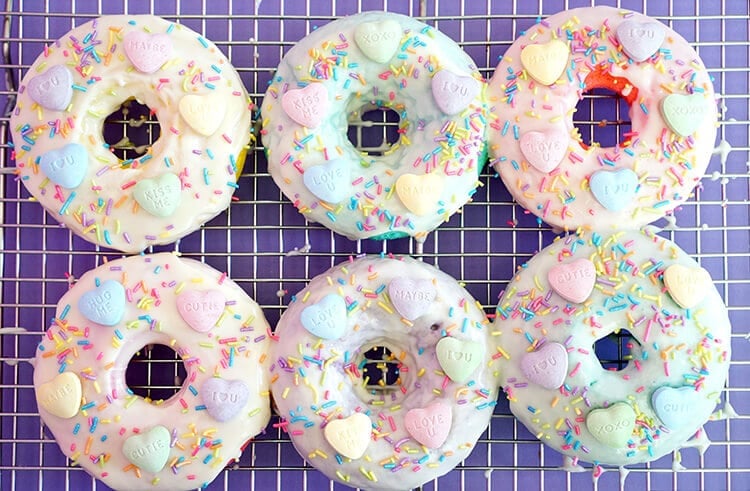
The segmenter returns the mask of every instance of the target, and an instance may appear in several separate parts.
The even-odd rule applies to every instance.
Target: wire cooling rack
[[[542,17],[572,7],[591,5],[592,0],[510,1],[463,2],[443,0],[317,0],[234,2],[229,0],[104,2],[100,0],[5,0],[2,46],[5,83],[1,88],[0,178],[2,289],[2,326],[0,362],[0,489],[106,489],[79,468],[70,465],[40,424],[32,386],[32,367],[26,363],[69,280],[117,254],[97,248],[73,236],[33,202],[12,173],[7,127],[15,86],[45,45],[66,33],[71,28],[101,14],[154,13],[186,25],[210,38],[229,56],[258,105],[280,57],[309,31],[339,16],[366,10],[389,10],[421,18],[459,42],[487,77],[515,37]],[[722,114],[716,153],[699,190],[671,219],[658,222],[664,231],[709,270],[730,310],[734,331],[732,339],[733,359],[725,398],[740,416],[708,423],[705,428],[713,444],[702,456],[695,448],[682,451],[683,472],[675,473],[671,456],[623,472],[608,468],[595,480],[590,473],[566,473],[561,456],[543,446],[512,418],[502,395],[491,424],[468,459],[449,475],[425,485],[424,489],[561,489],[750,490],[750,342],[750,225],[748,215],[748,171],[749,53],[747,0],[624,0],[601,2],[643,12],[671,26],[695,46],[715,78],[715,88],[721,96]],[[466,283],[467,288],[490,313],[514,270],[555,237],[552,232],[513,204],[500,180],[485,172],[473,203],[432,234],[421,249],[411,240],[350,242],[316,225],[308,225],[280,193],[267,172],[261,148],[249,155],[236,197],[229,210],[178,243],[157,250],[177,250],[226,272],[260,303],[273,326],[292,293],[301,289],[307,280],[352,254],[386,252],[420,255]],[[342,489],[305,464],[280,430],[271,427],[248,446],[237,466],[222,473],[209,489]],[[166,397],[178,388],[180,371],[169,350],[144,350],[128,371],[128,384],[144,396]],[[592,94],[579,105],[578,119],[583,138],[613,145],[618,131],[627,130],[627,111],[611,96]],[[349,136],[359,147],[375,151],[392,133],[393,119],[381,114],[370,123],[354,125]],[[138,111],[112,116],[108,131],[120,137],[128,134],[135,145],[120,141],[124,153],[157,137],[155,123],[146,121],[139,136],[127,124]]]

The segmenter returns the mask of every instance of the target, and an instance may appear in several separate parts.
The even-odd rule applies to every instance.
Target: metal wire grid
[[[522,30],[532,26],[538,17],[575,7],[592,5],[593,0],[455,2],[446,0],[264,1],[259,6],[231,1],[161,2],[131,2],[124,5],[107,5],[101,0],[5,0],[3,49],[6,83],[0,94],[6,110],[0,120],[0,166],[2,221],[2,338],[0,396],[0,489],[106,489],[79,468],[70,465],[40,425],[31,383],[31,366],[23,361],[32,356],[39,335],[70,280],[65,273],[79,275],[115,254],[101,250],[73,236],[35,204],[12,174],[7,126],[16,85],[45,44],[61,36],[72,27],[103,13],[155,13],[186,25],[212,39],[233,61],[258,106],[274,69],[286,50],[314,28],[339,16],[366,10],[388,10],[418,17],[457,40],[489,78],[499,57]],[[471,455],[459,468],[424,489],[570,489],[574,488],[681,489],[750,489],[748,454],[750,399],[750,352],[746,329],[750,319],[750,225],[748,215],[748,118],[750,109],[748,58],[748,5],[746,0],[677,1],[621,0],[607,3],[646,13],[668,24],[693,43],[713,74],[725,109],[718,135],[735,149],[728,155],[714,157],[701,189],[675,214],[676,222],[663,220],[664,233],[693,255],[711,273],[730,310],[734,328],[732,361],[727,398],[741,416],[706,425],[713,445],[702,457],[694,450],[683,451],[684,472],[674,474],[670,457],[633,469],[623,484],[624,474],[608,471],[592,482],[591,474],[561,472],[562,457],[542,445],[512,418],[502,395],[490,426]],[[273,326],[292,293],[302,288],[307,280],[352,254],[384,252],[418,254],[465,283],[467,288],[490,312],[515,269],[555,236],[513,203],[500,181],[485,172],[473,203],[434,233],[421,248],[408,240],[351,242],[315,225],[308,225],[280,193],[268,175],[262,150],[258,147],[248,158],[235,201],[229,210],[178,243],[155,250],[176,250],[225,271],[262,305]],[[223,472],[209,489],[339,489],[299,457],[284,434],[270,426],[266,433],[251,443],[234,469]],[[613,139],[628,113],[605,97],[589,97],[578,108],[588,118],[578,124],[585,138]],[[144,390],[174,390],[179,384],[177,366],[144,349],[141,380]],[[378,119],[370,126],[357,125],[349,132],[359,148],[376,148],[387,136],[387,124]],[[174,385],[151,376],[156,367],[173,369]],[[21,333],[6,330],[18,326],[29,330]],[[603,131],[598,124],[603,118],[610,122]]]

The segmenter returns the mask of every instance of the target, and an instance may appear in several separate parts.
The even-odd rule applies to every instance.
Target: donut
[[[319,223],[351,239],[370,238],[383,239],[411,236],[421,240],[470,200],[478,185],[478,173],[484,165],[484,139],[486,115],[484,83],[473,61],[456,43],[432,27],[405,16],[383,12],[368,12],[338,19],[315,30],[289,50],[281,62],[261,103],[262,134],[270,175],[307,221]],[[399,115],[398,140],[379,156],[357,150],[347,138],[349,122],[361,121],[364,114],[374,109],[395,111]]]
[[[23,77],[11,121],[16,173],[35,200],[39,201],[55,219],[88,241],[127,253],[138,252],[152,245],[170,243],[191,232],[229,206],[251,135],[251,103],[239,76],[222,52],[211,42],[182,25],[149,15],[118,15],[101,17],[77,27],[46,48]],[[135,159],[120,160],[105,141],[102,132],[105,118],[131,98],[145,104],[159,120],[160,136],[145,154]]]
[[[621,224],[623,228],[639,228],[669,213],[686,200],[705,172],[714,146],[718,113],[711,79],[698,55],[682,37],[667,26],[641,14],[611,7],[598,6],[563,11],[529,28],[504,54],[489,83],[488,96],[491,116],[488,132],[490,162],[516,201],[540,219],[557,228],[572,232],[582,225],[595,228],[611,224]],[[615,148],[584,144],[573,122],[576,105],[586,93],[598,87],[617,92],[629,105],[630,130],[622,134],[623,139]]]
[[[529,260],[512,280],[499,302],[493,326],[502,355],[498,363],[512,413],[539,439],[557,451],[579,460],[600,464],[627,465],[654,460],[685,445],[709,418],[726,383],[731,354],[731,329],[726,308],[708,273],[675,244],[647,230],[606,233],[582,232],[560,238]],[[605,369],[595,353],[596,342],[623,329],[631,334],[629,362],[619,371]]]
[[[493,362],[496,354],[488,320],[478,303],[451,277],[432,266],[407,257],[367,256],[338,265],[313,279],[292,301],[278,323],[272,345],[271,390],[281,418],[280,426],[288,433],[301,456],[330,478],[353,487],[368,489],[411,489],[450,471],[470,453],[493,414],[499,381]]]
[[[118,490],[185,490],[206,487],[222,470],[226,464],[238,458],[247,441],[266,427],[270,417],[270,402],[268,366],[269,327],[258,305],[236,284],[208,265],[167,253],[112,260],[84,274],[57,304],[56,314],[37,349],[34,373],[34,387],[40,415],[65,455],[108,486]],[[156,401],[133,394],[124,377],[130,358],[145,346],[154,344],[167,345],[179,354],[188,373],[179,391],[166,401]]]

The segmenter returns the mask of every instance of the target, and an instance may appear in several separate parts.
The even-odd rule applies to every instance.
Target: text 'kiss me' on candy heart
[[[442,69],[433,76],[431,84],[432,91],[435,102],[442,112],[448,115],[454,115],[459,113],[466,109],[469,105],[479,94],[481,90],[481,83],[469,75],[458,75],[446,69]]]
[[[234,418],[245,406],[249,398],[249,390],[246,384],[240,380],[229,380],[213,377],[205,381],[200,388],[200,393],[204,404],[209,415],[219,422],[225,422]]]
[[[308,190],[319,199],[326,202],[335,204],[340,202],[351,194],[351,172],[349,164],[346,160],[340,159],[333,159],[322,164],[307,168],[303,175],[303,181]]]
[[[184,321],[194,330],[200,332],[208,332],[215,324],[224,311],[226,302],[226,298],[222,292],[218,290],[201,291],[190,290],[181,292],[176,298],[176,304],[178,312]]]
[[[26,90],[33,101],[46,109],[56,111],[64,111],[70,103],[73,95],[73,78],[69,69],[63,65],[53,65],[44,72],[32,78],[27,84]]]
[[[133,197],[140,206],[150,214],[159,217],[169,217],[176,211],[180,204],[182,185],[180,178],[176,175],[171,173],[167,173],[156,178],[140,180],[133,188]]]
[[[580,258],[569,262],[555,265],[549,269],[547,278],[551,288],[564,299],[570,302],[577,303],[582,303],[588,298],[593,290],[597,275],[594,264],[589,260],[585,258]]]
[[[328,93],[326,87],[321,83],[311,83],[304,87],[299,89],[291,89],[284,93],[281,99],[282,108],[289,118],[299,124],[308,128],[315,128],[320,125],[328,110],[329,104]]]
[[[607,210],[616,212],[625,209],[634,201],[639,185],[637,174],[632,170],[628,168],[625,168],[614,171],[598,170],[592,174],[589,180],[589,187],[595,199]]]
[[[338,339],[343,335],[346,330],[347,324],[347,309],[345,300],[340,296],[336,294],[329,294],[314,304],[308,306],[303,309],[300,315],[300,321],[303,327],[312,334],[323,339]]]
[[[149,34],[145,32],[137,31],[130,31],[123,39],[124,50],[126,55],[138,72],[149,74],[155,72],[171,58],[173,50],[172,39],[166,34]]]
[[[616,29],[617,37],[625,53],[633,60],[637,62],[643,61],[651,57],[661,46],[665,37],[665,32],[662,24],[652,21],[641,22],[631,19],[622,22]]]
[[[122,284],[114,280],[108,280],[103,282],[98,286],[82,295],[79,299],[78,304],[78,310],[85,318],[93,322],[106,326],[113,326],[119,323],[123,318],[125,311],[126,301],[125,290]]]
[[[55,184],[67,189],[72,189],[76,188],[83,182],[88,170],[88,152],[84,146],[76,143],[70,143],[58,149],[48,151],[40,157],[39,166],[43,173]]]
[[[362,23],[355,28],[354,38],[357,45],[364,54],[370,59],[378,63],[387,63],[395,54],[400,44],[402,30],[400,24],[392,19],[379,22],[370,22]]]
[[[436,288],[431,280],[427,279],[414,280],[401,277],[397,277],[389,282],[388,291],[391,302],[398,313],[407,320],[413,321],[428,311],[437,294]]]

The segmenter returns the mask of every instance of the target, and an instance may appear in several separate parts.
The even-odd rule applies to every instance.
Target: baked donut
[[[251,102],[236,71],[216,45],[186,27],[149,15],[118,15],[99,18],[77,27],[46,48],[27,72],[21,83],[11,125],[17,174],[30,192],[59,222],[90,242],[125,252],[138,252],[151,245],[171,243],[220,213],[229,205],[251,136]],[[123,161],[113,154],[102,133],[104,119],[131,98],[147,105],[160,122],[160,136],[143,156]]]
[[[262,103],[262,136],[270,173],[279,187],[308,221],[317,222],[351,239],[411,236],[424,241],[427,233],[440,225],[471,199],[478,184],[478,173],[484,165],[484,139],[486,115],[484,83],[473,61],[456,43],[432,27],[405,16],[384,12],[367,12],[336,20],[313,31],[284,55]],[[362,119],[364,113],[374,109],[393,110],[401,117],[398,126],[399,140],[378,156],[358,151],[347,138],[348,123]]]
[[[503,387],[507,394],[512,412],[540,441],[565,454],[584,461],[618,465],[634,464],[654,460],[684,445],[710,417],[726,381],[730,360],[731,330],[727,311],[707,271],[701,268],[675,244],[646,230],[605,234],[587,232],[560,238],[531,259],[511,282],[498,304],[494,327],[503,357],[499,363]],[[597,341],[624,328],[632,335],[631,359],[621,371],[605,370],[593,350]]]
[[[231,461],[238,458],[247,441],[266,427],[270,416],[267,354],[270,329],[258,305],[236,284],[208,265],[166,253],[114,260],[84,274],[59,302],[55,316],[36,352],[34,375],[34,387],[40,415],[56,439],[63,453],[110,487],[119,490],[185,490],[205,487]],[[131,357],[146,345],[162,344],[173,348],[183,360],[187,375],[181,389],[167,401],[153,401],[134,394],[126,384],[125,373]]]
[[[487,131],[491,163],[519,204],[552,226],[572,231],[582,226],[600,227],[604,224],[616,224],[635,229],[661,218],[685,201],[706,170],[714,145],[718,113],[711,79],[698,55],[681,36],[668,27],[644,15],[617,8],[600,6],[567,10],[552,16],[529,29],[505,52],[487,88],[492,120]],[[624,140],[614,147],[604,148],[597,144],[585,145],[573,123],[573,115],[583,94],[595,88],[605,88],[620,94],[630,106],[631,130],[623,134]]]
[[[300,455],[331,479],[364,489],[410,489],[450,471],[468,455],[489,422],[496,402],[498,377],[493,361],[495,341],[482,308],[454,279],[430,265],[408,258],[369,256],[343,263],[314,278],[309,285],[295,296],[279,322],[272,347],[271,388],[284,428]]]

